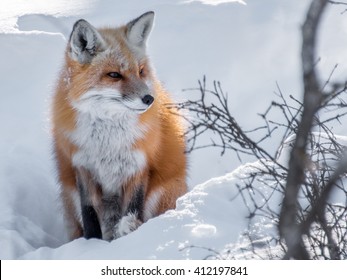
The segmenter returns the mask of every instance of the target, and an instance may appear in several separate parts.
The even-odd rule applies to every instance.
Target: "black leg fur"
[[[104,196],[102,199],[103,211],[101,219],[102,219],[103,227],[103,239],[108,240],[112,240],[114,237],[113,230],[114,232],[114,226],[118,223],[120,219],[122,214],[121,209],[121,198],[117,195],[107,195],[109,196]]]
[[[95,210],[92,206],[91,206],[86,205],[82,206],[82,216],[84,232],[84,237],[87,239],[93,238],[97,238],[101,239],[102,238],[102,234],[99,221]]]
[[[102,238],[102,234],[100,225],[97,214],[94,208],[90,203],[89,201],[88,194],[81,181],[78,177],[77,179],[77,183],[81,199],[81,208],[83,227],[83,234],[86,239],[94,238],[98,238],[100,239]]]
[[[137,218],[142,222],[143,222],[143,218],[144,202],[144,190],[142,186],[137,189],[137,190],[134,194],[129,204],[127,209],[127,213],[135,213],[137,214]]]

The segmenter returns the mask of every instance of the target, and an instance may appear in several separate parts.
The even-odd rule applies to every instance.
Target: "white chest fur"
[[[103,119],[92,117],[88,114],[84,113],[79,113],[77,118],[76,129],[72,135],[72,139],[79,149],[75,154],[73,158],[73,164],[77,167],[83,167],[91,171],[104,190],[111,193],[115,193],[120,189],[127,179],[143,169],[146,164],[146,158],[143,152],[132,147],[134,143],[144,135],[144,129],[139,128],[138,120],[138,116],[133,114],[120,114],[108,119]]]

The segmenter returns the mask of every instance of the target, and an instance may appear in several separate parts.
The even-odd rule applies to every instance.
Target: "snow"
[[[195,152],[190,156],[189,192],[178,200],[176,209],[150,220],[133,233],[111,242],[80,239],[68,242],[63,223],[53,160],[51,152],[50,117],[50,100],[61,64],[66,41],[73,23],[82,16],[96,26],[122,24],[149,10],[156,11],[155,25],[149,40],[149,53],[158,76],[168,90],[174,94],[177,100],[184,100],[195,96],[193,92],[181,90],[198,86],[196,81],[206,75],[209,83],[218,78],[229,95],[231,111],[244,127],[255,127],[258,121],[257,113],[263,113],[272,100],[277,81],[284,92],[300,97],[299,48],[300,25],[309,0],[283,1],[269,0],[265,4],[255,0],[242,1],[238,0],[182,0],[118,1],[104,0],[52,1],[36,0],[2,0],[0,6],[0,74],[2,78],[0,86],[0,259],[202,259],[207,257],[218,258],[254,258],[248,248],[248,242],[244,234],[249,227],[247,203],[238,195],[238,186],[259,163],[253,162],[241,164],[235,154],[227,154],[221,158],[218,150],[203,150]],[[347,18],[339,15],[341,11],[336,8],[327,14],[321,37],[330,39],[320,41],[322,75],[327,78],[335,63],[346,61],[347,54],[342,46],[346,46]],[[265,244],[277,231],[272,221],[258,219],[251,225],[252,233],[260,245]],[[266,186],[259,182],[253,187],[266,194]],[[342,63],[335,74],[341,78],[346,66]],[[278,197],[272,197],[274,207],[278,205]],[[273,252],[263,251],[265,257]],[[346,131],[340,130],[340,134],[347,135]],[[273,145],[269,144],[266,148],[271,149]]]
[[[246,2],[242,0],[187,0],[186,3],[190,3],[196,1],[202,2],[203,4],[212,5],[217,5],[227,3],[234,2],[239,3],[245,5],[246,5]]]
[[[226,253],[232,247],[234,251],[233,257],[246,257],[239,249],[234,248],[230,241],[242,239],[239,235],[246,229],[248,210],[235,185],[249,171],[259,167],[258,163],[243,166],[230,173],[220,177],[212,179],[202,184],[196,186],[188,193],[179,199],[175,210],[170,210],[158,217],[150,220],[132,233],[119,239],[110,242],[94,239],[86,241],[82,238],[75,240],[56,249],[43,247],[20,257],[27,259],[152,259],[203,259],[212,254],[207,249],[213,249],[216,253],[209,258],[217,258]],[[271,223],[267,222],[268,232],[276,230]],[[242,241],[238,245],[247,246],[247,242]],[[261,240],[259,236],[260,230],[257,230],[257,239]],[[260,224],[255,227],[261,228]]]
[[[85,12],[93,4],[94,0],[76,0],[72,2],[68,0],[53,0],[48,3],[44,0],[33,0],[29,1],[23,0],[1,0],[0,19],[0,33],[15,33],[19,32],[17,24],[17,20],[21,17],[27,15],[42,15],[59,17],[63,17],[76,15]]]
[[[28,254],[23,257],[33,259],[37,258],[60,259],[68,258],[75,259],[92,259],[96,258],[117,259],[200,259],[206,257],[207,253],[202,249],[194,249],[189,246],[204,246],[223,250],[225,239],[238,238],[238,232],[244,228],[244,224],[234,224],[230,222],[234,219],[241,220],[246,214],[246,209],[242,210],[242,200],[234,201],[233,205],[229,202],[237,195],[237,189],[231,187],[230,183],[236,180],[235,175],[229,174],[223,177],[212,179],[204,184],[196,186],[191,192],[178,200],[176,209],[150,220],[133,233],[109,243],[107,241],[79,239],[64,245],[57,249],[43,248]],[[230,214],[236,203],[239,210],[236,214]]]

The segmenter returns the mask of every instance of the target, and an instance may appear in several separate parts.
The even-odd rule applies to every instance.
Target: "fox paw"
[[[113,231],[113,235],[114,239],[116,239],[123,236],[128,234],[133,231],[137,229],[142,223],[137,217],[137,215],[133,213],[130,213],[125,216],[123,216],[115,226]]]

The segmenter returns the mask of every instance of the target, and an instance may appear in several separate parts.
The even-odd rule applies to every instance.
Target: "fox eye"
[[[114,79],[122,79],[123,77],[120,73],[116,72],[111,72],[107,73],[108,76]]]
[[[142,76],[144,75],[144,67],[141,67],[139,71],[139,75]]]

